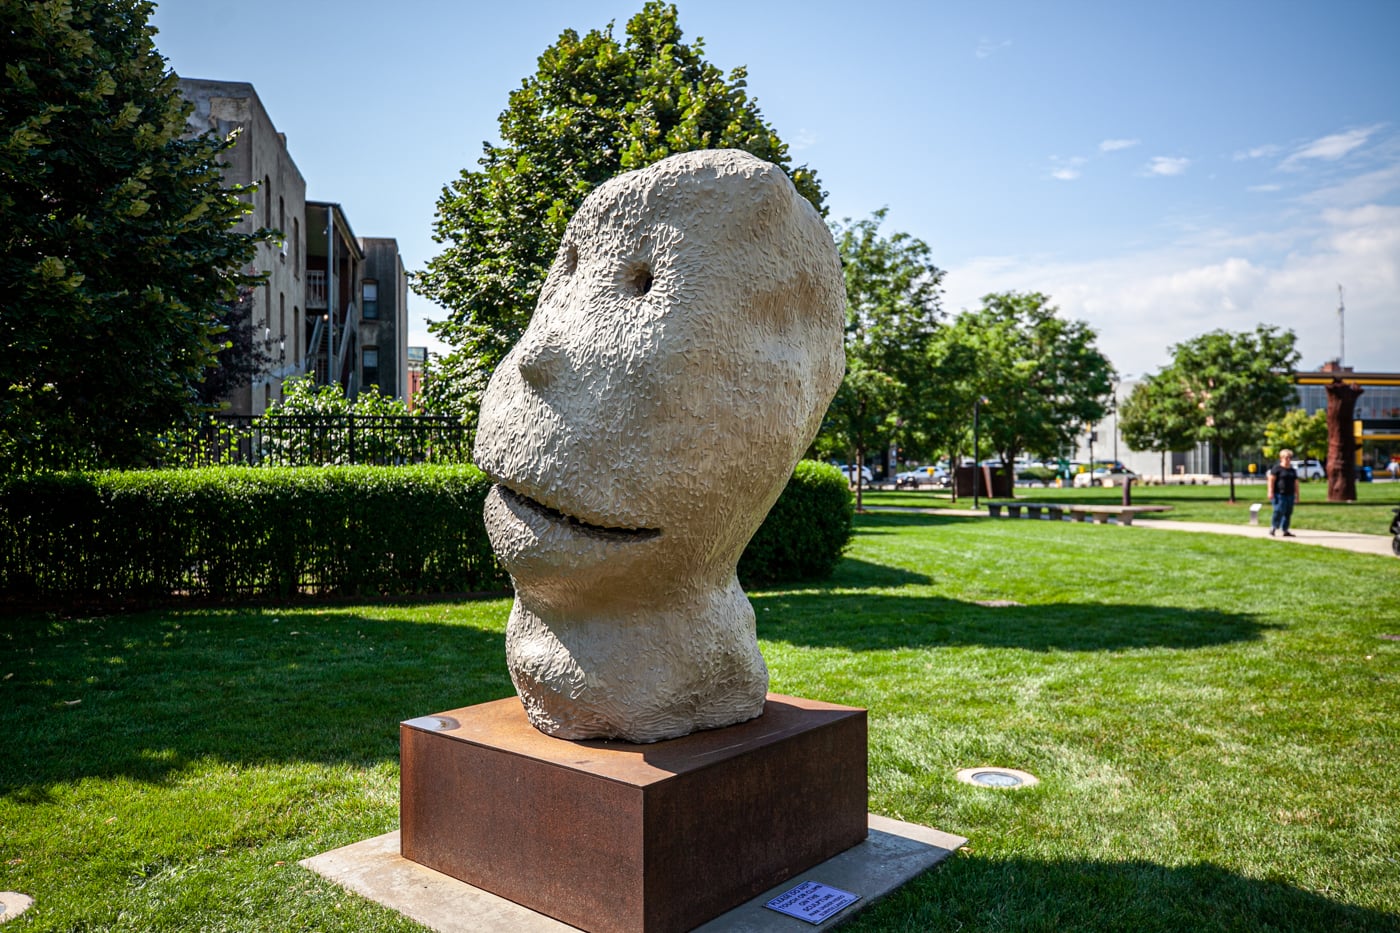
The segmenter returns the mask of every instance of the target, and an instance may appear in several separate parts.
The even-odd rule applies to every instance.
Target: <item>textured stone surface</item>
[[[497,482],[485,508],[488,533],[517,590],[507,630],[507,660],[517,690],[535,727],[561,738],[613,737],[648,743],[759,716],[767,690],[767,671],[756,644],[753,611],[735,576],[736,562],[813,437],[843,372],[844,285],[835,248],[824,222],[777,167],[736,150],[684,153],[605,183],[587,198],[570,223],[527,332],[491,378],[483,403],[474,460]]]

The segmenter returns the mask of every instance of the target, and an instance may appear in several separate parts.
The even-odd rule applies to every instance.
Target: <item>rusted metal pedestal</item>
[[[529,725],[518,698],[511,698],[412,720],[401,725],[401,849],[403,857],[592,933],[666,933],[689,930],[865,839],[867,832],[867,730],[865,710],[770,694],[762,717],[743,724],[649,745],[602,741],[566,741],[545,736]]]

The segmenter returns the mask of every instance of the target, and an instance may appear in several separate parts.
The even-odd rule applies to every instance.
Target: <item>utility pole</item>
[[[1344,301],[1344,294],[1342,285],[1338,283],[1339,302],[1338,313],[1340,336],[1340,349],[1338,361],[1338,368],[1339,370],[1344,366],[1345,346],[1345,337],[1344,314],[1345,310]]]

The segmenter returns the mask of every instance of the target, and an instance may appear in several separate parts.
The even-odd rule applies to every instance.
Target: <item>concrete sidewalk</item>
[[[1301,529],[1293,528],[1293,538],[1276,537],[1274,540],[1287,544],[1307,544],[1392,557],[1392,537],[1388,535],[1365,534]],[[1230,525],[1161,519],[1135,521],[1131,527],[1151,528],[1190,532],[1224,534],[1260,538],[1269,538],[1269,527],[1265,524],[1257,525]]]
[[[1272,539],[1282,544],[1302,544],[1327,547],[1383,556],[1392,556],[1392,537],[1388,535],[1322,531],[1295,528],[1293,538],[1276,537]],[[1187,532],[1223,534],[1259,538],[1270,538],[1268,524],[1254,525],[1245,524],[1237,525],[1172,520],[1160,518],[1139,517],[1130,527]],[[866,512],[901,512],[992,520],[985,510],[976,511],[966,508],[922,508],[891,506],[866,506]],[[997,521],[1028,521],[1032,520],[1003,518]]]

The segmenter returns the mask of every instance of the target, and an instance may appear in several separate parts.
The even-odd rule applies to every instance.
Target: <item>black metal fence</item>
[[[220,415],[210,417],[199,428],[169,440],[162,466],[191,467],[221,465],[310,466],[362,464],[393,465],[428,462],[459,463],[470,462],[470,430],[451,416],[338,414],[332,415],[281,414],[275,417]]]

